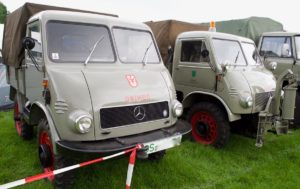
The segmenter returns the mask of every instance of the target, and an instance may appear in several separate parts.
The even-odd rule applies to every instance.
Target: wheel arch
[[[51,139],[53,147],[54,152],[56,152],[56,141],[59,141],[60,139],[51,115],[47,109],[42,103],[38,102],[34,102],[31,107],[30,110],[29,121],[31,125],[38,125],[38,124],[43,118],[47,120],[51,134]]]
[[[214,94],[200,91],[195,91],[197,92],[193,92],[186,95],[182,102],[184,108],[187,109],[200,102],[210,102],[215,104],[220,108],[224,111],[223,112],[227,114],[227,117],[230,122],[235,121],[241,119],[241,115],[232,113],[231,111],[223,99],[222,99],[218,96]]]

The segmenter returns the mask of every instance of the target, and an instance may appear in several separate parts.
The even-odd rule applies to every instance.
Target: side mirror
[[[290,57],[291,56],[291,52],[290,45],[286,43],[284,43],[281,49],[281,55],[284,57]]]
[[[33,38],[29,37],[25,37],[22,42],[23,47],[28,50],[30,50],[34,48],[35,46],[35,40]]]
[[[266,66],[267,68],[268,69],[272,71],[276,70],[277,66],[277,62],[267,62]]]
[[[201,52],[201,56],[204,58],[208,57],[209,55],[209,51],[205,49],[206,50],[202,50]]]
[[[225,62],[221,64],[222,72],[223,74],[227,74],[226,73],[228,69],[228,65],[229,65],[228,61],[223,61]]]

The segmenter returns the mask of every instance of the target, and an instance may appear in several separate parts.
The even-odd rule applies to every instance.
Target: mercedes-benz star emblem
[[[146,114],[146,112],[144,108],[145,107],[140,106],[136,106],[134,109],[134,113],[133,111],[135,119],[139,120],[140,121],[141,121],[145,118]]]

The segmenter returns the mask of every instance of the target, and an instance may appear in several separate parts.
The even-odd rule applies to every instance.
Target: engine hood
[[[272,73],[267,70],[263,68],[252,68],[248,67],[246,68],[237,68],[229,70],[226,74],[225,77],[230,87],[230,91],[234,91],[240,93],[248,93],[254,95],[257,93],[261,93],[266,92],[275,91],[276,85],[276,80]]]
[[[275,91],[276,85],[276,80],[272,73],[267,70],[258,68],[252,68],[254,69],[250,69],[243,72],[242,73],[245,79],[246,79],[250,86],[253,94],[266,92]]]
[[[164,79],[161,73],[156,71],[143,70],[115,71],[110,71],[90,69],[84,69],[83,71],[90,93],[93,105],[94,111],[96,111],[104,107],[108,107],[123,106],[133,104],[148,103],[152,102],[165,101],[169,101],[170,97],[169,92],[165,83],[166,82],[162,82]]]

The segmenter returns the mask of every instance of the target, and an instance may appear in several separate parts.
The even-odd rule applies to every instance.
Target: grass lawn
[[[292,130],[292,134],[277,136],[271,133],[267,134],[264,147],[259,149],[255,147],[255,140],[238,135],[231,135],[229,144],[224,149],[218,150],[211,147],[204,146],[188,141],[184,142],[181,146],[167,151],[167,155],[159,162],[153,162],[138,160],[135,166],[132,184],[132,188],[147,189],[187,189],[212,188],[299,188],[300,184],[300,130]],[[17,136],[14,126],[11,112],[0,112],[0,185],[9,182],[40,173],[41,169],[39,163],[37,153],[37,144],[36,139],[31,141],[23,141]],[[128,162],[128,156],[110,160],[94,165],[76,170],[76,183],[74,188],[78,189],[105,188],[125,188],[125,184]],[[38,188],[43,189],[52,188],[51,183],[42,180],[18,188]]]

